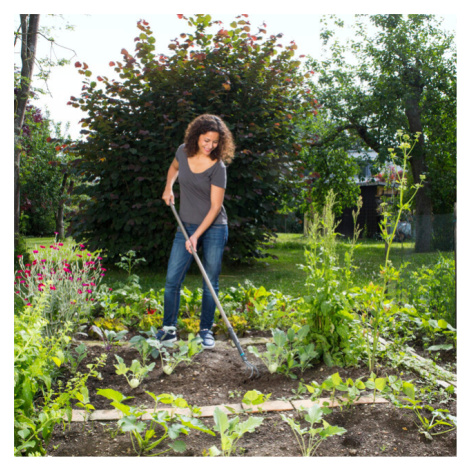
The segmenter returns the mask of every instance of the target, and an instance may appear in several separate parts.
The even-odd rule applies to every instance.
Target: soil
[[[203,406],[241,403],[244,393],[254,389],[265,394],[271,394],[270,401],[291,399],[309,399],[311,395],[299,393],[298,385],[301,378],[307,384],[314,380],[319,383],[337,371],[343,379],[369,377],[368,368],[330,368],[322,364],[316,364],[295,379],[279,374],[270,374],[265,366],[247,352],[248,359],[257,366],[260,374],[258,378],[250,378],[237,350],[227,342],[217,341],[216,348],[199,354],[190,365],[180,364],[170,376],[163,373],[159,359],[154,369],[137,389],[131,389],[124,376],[115,375],[114,354],[120,355],[128,366],[134,358],[139,359],[138,353],[131,348],[117,347],[108,354],[106,365],[101,370],[102,381],[92,377],[86,382],[90,392],[90,400],[97,411],[113,409],[109,400],[96,394],[97,389],[111,388],[133,398],[125,404],[153,408],[155,402],[145,393],[145,389],[156,394],[169,393],[181,395],[191,406]],[[457,438],[456,431],[437,436],[430,440],[418,431],[412,411],[399,409],[388,403],[378,404],[355,405],[348,409],[333,408],[333,412],[325,418],[330,424],[340,426],[348,430],[344,435],[327,438],[317,450],[316,456],[456,456]],[[117,433],[116,421],[89,421],[85,423],[74,422],[65,428],[56,427],[48,449],[49,456],[135,456],[128,435]],[[297,442],[289,426],[281,420],[280,412],[267,412],[257,415],[263,417],[263,424],[252,433],[247,433],[240,439],[236,456],[249,456],[295,457],[302,455]],[[204,451],[215,445],[220,449],[220,439],[198,431],[192,431],[186,436],[180,437],[188,446],[183,454],[170,451],[164,456],[202,456]],[[86,371],[86,365],[103,352],[103,346],[88,346],[88,355],[79,370]],[[438,406],[448,409],[452,415],[456,415],[456,399]],[[420,383],[420,378],[408,371],[401,371],[403,379]],[[377,375],[384,376],[401,372],[384,368]],[[211,429],[214,425],[214,418],[200,418]],[[284,412],[298,421],[302,420],[295,410]],[[161,443],[161,450],[166,449],[166,443]]]

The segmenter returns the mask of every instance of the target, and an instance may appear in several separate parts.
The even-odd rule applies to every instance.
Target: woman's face
[[[204,155],[209,156],[212,151],[217,147],[219,140],[219,133],[211,131],[206,133],[199,136],[198,143],[199,151]]]

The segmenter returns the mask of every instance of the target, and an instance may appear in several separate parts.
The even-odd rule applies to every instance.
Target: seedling
[[[140,362],[136,359],[133,360],[130,367],[126,366],[123,359],[117,355],[115,355],[117,362],[117,366],[115,363],[116,373],[118,375],[124,375],[128,383],[132,388],[136,388],[142,383],[143,379],[147,376],[150,371],[152,371],[156,364],[152,363],[146,366],[140,364]]]
[[[214,430],[220,434],[221,444],[221,451],[216,446],[212,446],[209,450],[209,456],[215,456],[222,455],[228,457],[237,450],[237,444],[240,438],[247,432],[254,432],[256,428],[262,424],[264,418],[251,416],[245,422],[240,422],[239,416],[229,419],[227,415],[220,409],[217,406],[214,411],[214,415],[215,425]]]
[[[329,437],[335,435],[341,435],[345,433],[346,429],[340,427],[328,425],[330,424],[323,419],[323,415],[331,412],[330,408],[324,408],[317,404],[313,404],[313,406],[307,409],[304,418],[310,426],[306,428],[301,428],[301,425],[293,419],[282,414],[280,415],[283,420],[288,423],[299,445],[303,457],[314,455],[321,443]],[[321,421],[322,427],[315,428],[314,425],[320,423]]]

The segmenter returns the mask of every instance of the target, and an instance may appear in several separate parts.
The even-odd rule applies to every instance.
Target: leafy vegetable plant
[[[193,333],[189,333],[187,341],[180,340],[175,343],[170,343],[168,348],[165,347],[165,343],[161,344],[155,340],[155,344],[152,340],[148,342],[155,345],[159,349],[162,362],[162,367],[164,374],[171,375],[177,365],[183,362],[187,363],[191,363],[195,355],[199,354],[203,349],[201,337],[196,337]]]
[[[209,456],[215,456],[222,455],[228,457],[236,452],[239,439],[248,432],[252,433],[258,427],[262,424],[264,418],[251,416],[246,420],[240,423],[240,418],[238,415],[233,418],[229,419],[226,413],[223,412],[220,408],[216,407],[214,411],[214,415],[215,425],[214,430],[220,434],[221,449],[219,450],[216,446],[212,446],[209,450]]]
[[[303,428],[293,419],[283,414],[280,415],[283,421],[289,425],[298,443],[303,457],[314,455],[322,442],[331,436],[344,434],[347,430],[341,427],[333,426],[323,419],[323,415],[332,412],[329,408],[322,407],[317,404],[313,404],[313,406],[307,409],[304,415],[304,419],[310,426]],[[322,427],[314,427],[315,424],[321,423]]]
[[[162,394],[157,396],[150,392],[146,392],[155,401],[154,411],[150,413],[141,407],[134,407],[126,405],[122,402],[134,397],[127,397],[112,389],[98,389],[97,394],[112,400],[111,404],[124,415],[117,423],[122,432],[127,433],[130,437],[133,448],[138,456],[148,454],[163,442],[171,438],[172,442],[168,444],[167,449],[150,455],[154,456],[163,454],[172,449],[177,452],[185,452],[186,444],[182,441],[176,439],[181,434],[188,434],[191,429],[201,431],[212,435],[216,435],[196,418],[182,415],[174,412],[174,408],[192,408],[183,398],[170,394]],[[157,410],[157,405],[160,403],[172,406],[171,410]],[[142,419],[145,414],[150,418],[146,420]],[[157,434],[157,427],[161,427],[161,432]]]
[[[115,365],[117,375],[124,375],[128,383],[132,388],[136,388],[142,383],[143,379],[147,376],[149,372],[153,370],[156,364],[155,363],[151,363],[147,365],[143,365],[136,359],[133,360],[130,367],[126,366],[123,359],[117,355],[114,355],[117,361],[117,365]]]

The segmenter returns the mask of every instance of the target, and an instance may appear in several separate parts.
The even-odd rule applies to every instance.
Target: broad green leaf
[[[111,389],[98,389],[97,391],[97,395],[103,396],[107,398],[116,402],[120,402],[127,398],[132,398],[130,397],[126,397],[118,391]]]
[[[142,421],[137,421],[136,417],[131,415],[132,416],[126,416],[120,419],[118,422],[122,431],[127,432],[136,432],[140,433],[144,431],[146,427],[146,424]]]
[[[186,450],[186,446],[185,442],[181,441],[175,441],[173,442],[168,444],[168,446],[176,452],[181,453],[185,451]]]

